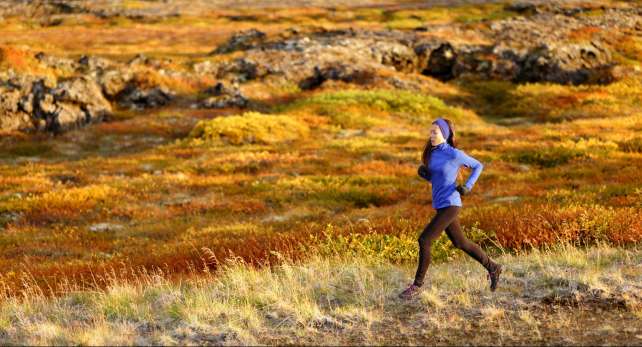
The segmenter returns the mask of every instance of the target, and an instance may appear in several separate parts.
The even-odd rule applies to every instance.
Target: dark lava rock
[[[121,107],[128,107],[134,109],[142,109],[164,105],[170,102],[173,98],[173,93],[167,89],[160,86],[149,88],[142,88],[133,83],[128,83],[124,90],[118,93],[115,97]]]
[[[211,54],[222,54],[231,52],[239,50],[244,50],[249,48],[261,42],[266,38],[266,34],[258,30],[254,29],[243,31],[235,33],[227,42],[217,47]]]

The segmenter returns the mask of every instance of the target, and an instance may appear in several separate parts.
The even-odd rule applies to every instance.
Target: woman
[[[418,171],[419,175],[432,183],[432,206],[437,212],[430,222],[424,229],[419,238],[419,262],[414,281],[410,286],[398,295],[402,298],[410,298],[419,293],[421,287],[424,283],[424,277],[431,260],[431,243],[438,238],[444,229],[454,246],[464,251],[484,266],[488,271],[491,291],[495,291],[502,270],[502,266],[492,261],[478,245],[467,239],[461,230],[458,215],[462,206],[461,196],[469,193],[483,169],[483,165],[477,160],[467,155],[461,150],[456,148],[454,130],[451,122],[447,119],[439,118],[432,123],[430,130],[430,138],[427,142],[422,155],[422,163]],[[461,165],[472,168],[472,172],[465,184],[456,186],[456,179]]]

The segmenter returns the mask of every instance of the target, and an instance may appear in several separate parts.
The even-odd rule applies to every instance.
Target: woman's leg
[[[438,238],[440,234],[456,217],[460,207],[458,206],[450,206],[448,207],[438,209],[436,214],[425,228],[419,238],[419,259],[418,266],[415,277],[414,284],[422,287],[427,269],[431,262],[431,243]]]
[[[446,227],[446,232],[449,238],[455,247],[461,249],[484,266],[487,270],[491,271],[495,265],[492,261],[480,247],[480,246],[466,238],[466,237],[461,230],[460,223],[457,215],[449,226]]]

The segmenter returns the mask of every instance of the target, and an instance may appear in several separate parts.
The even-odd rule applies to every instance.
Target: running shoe
[[[418,286],[413,283],[411,283],[404,291],[399,294],[399,298],[405,299],[409,299],[418,295],[421,289],[422,288]]]

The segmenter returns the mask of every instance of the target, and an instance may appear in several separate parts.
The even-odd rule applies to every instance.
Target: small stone
[[[507,196],[503,197],[499,197],[492,200],[490,201],[493,202],[500,202],[498,203],[505,202],[513,202],[521,199],[521,197],[517,196]]]
[[[106,223],[99,223],[93,225],[89,227],[89,230],[93,232],[101,232],[116,231],[121,230],[125,227],[123,226],[118,224]]]

